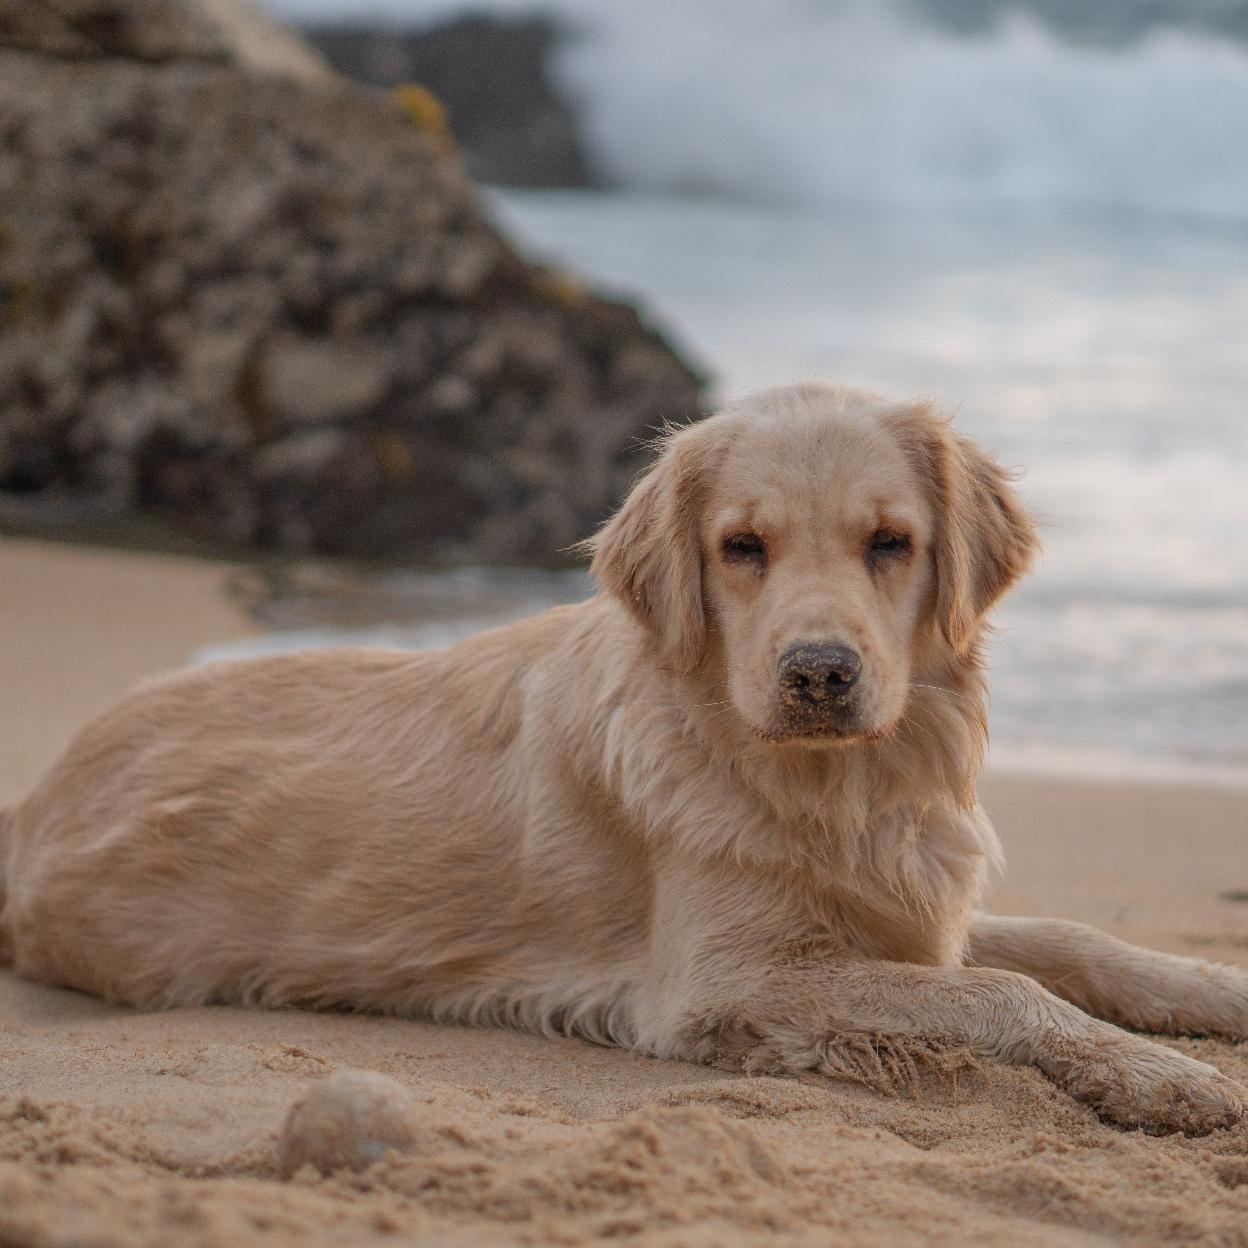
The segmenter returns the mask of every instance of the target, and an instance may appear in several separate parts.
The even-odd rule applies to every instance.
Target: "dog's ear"
[[[965,655],[975,642],[983,616],[1028,569],[1040,546],[1034,526],[1012,486],[1010,475],[975,442],[954,432],[947,419],[926,404],[914,404],[899,411],[911,447],[931,490],[936,526],[934,541],[937,619],[947,641],[959,655]]]
[[[634,486],[617,513],[582,548],[592,552],[591,572],[601,587],[617,597],[656,640],[665,666],[684,675],[695,669],[704,651],[706,632],[702,583],[702,557],[699,516],[711,440],[706,424],[693,424],[666,437],[660,456]]]

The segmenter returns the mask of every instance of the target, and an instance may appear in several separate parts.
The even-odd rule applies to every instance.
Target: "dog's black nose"
[[[822,643],[799,643],[782,654],[779,663],[779,676],[782,689],[790,696],[804,702],[818,703],[837,698],[848,692],[860,677],[862,660],[854,650],[845,645]]]

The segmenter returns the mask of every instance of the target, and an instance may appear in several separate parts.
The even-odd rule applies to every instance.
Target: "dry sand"
[[[1159,1244],[1248,1245],[1248,1124],[1201,1140],[1151,1138],[1106,1126],[1031,1071],[962,1063],[898,1096],[826,1079],[745,1078],[572,1042],[379,1018],[210,1008],[141,1015],[0,973],[0,1246],[425,1244],[452,1245],[621,1243],[654,1245]],[[1011,872],[994,899],[995,909],[1080,917],[1154,946],[1248,964],[1248,791],[991,777],[983,791],[1006,840]],[[108,704],[139,676],[177,662],[194,646],[253,631],[222,594],[225,568],[192,562],[0,540],[0,803],[17,798],[90,713]],[[361,1174],[278,1180],[277,1141],[288,1108],[312,1079],[346,1068],[384,1072],[413,1093],[421,1123],[416,1153],[389,1156]],[[1248,1083],[1248,1045],[1177,1039],[1173,1043]]]

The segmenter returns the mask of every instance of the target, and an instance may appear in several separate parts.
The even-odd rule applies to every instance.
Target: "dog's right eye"
[[[723,542],[723,553],[728,560],[736,562],[751,562],[761,564],[766,561],[766,547],[762,538],[753,531],[728,536]]]

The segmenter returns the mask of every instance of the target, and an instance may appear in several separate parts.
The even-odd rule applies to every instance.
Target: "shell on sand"
[[[340,1169],[363,1170],[391,1150],[406,1152],[414,1149],[421,1133],[416,1104],[405,1088],[395,1080],[377,1072],[345,1070],[313,1083],[290,1108],[279,1142],[279,1170],[286,1179],[308,1164],[323,1175]]]

